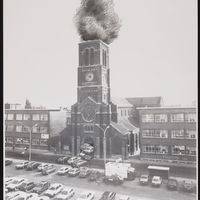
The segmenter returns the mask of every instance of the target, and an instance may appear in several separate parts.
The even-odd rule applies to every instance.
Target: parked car
[[[46,181],[42,181],[34,187],[31,191],[31,192],[35,193],[40,194],[48,189],[50,185],[50,183]]]
[[[72,165],[75,161],[80,160],[81,160],[81,159],[80,155],[79,157],[74,156],[76,157],[72,157],[68,160],[68,164]]]
[[[29,163],[28,161],[23,161],[25,162],[21,162],[15,165],[15,168],[18,169],[22,169],[26,168]]]
[[[40,164],[41,163],[36,162],[32,161],[34,162],[29,162],[27,166],[26,165],[26,170],[32,170],[37,169]]]
[[[29,191],[34,188],[36,184],[32,181],[27,181],[25,182],[24,182],[20,185],[15,188],[18,190],[27,192],[28,191]]]
[[[72,167],[70,166],[67,166],[60,168],[57,173],[59,175],[63,175],[67,173],[71,168],[72,170]]]
[[[178,186],[178,181],[174,178],[170,178],[168,179],[167,188],[170,190],[176,190]]]
[[[189,180],[184,180],[183,183],[183,190],[187,192],[193,192],[194,190],[194,185],[193,181]]]
[[[130,196],[126,195],[119,195],[118,199],[121,200],[130,200],[131,199]]]
[[[43,174],[41,175],[47,175],[56,171],[56,170],[55,166],[51,165],[52,166],[49,166],[43,169],[41,173]]]
[[[41,171],[47,167],[48,167],[49,164],[45,163],[43,163],[41,164],[37,167],[38,172],[39,171]]]
[[[87,161],[83,160],[77,160],[71,165],[74,167],[79,167],[84,165],[88,162]]]
[[[4,185],[5,183],[5,187],[9,184],[13,182],[16,178],[17,177],[6,177],[5,180]]]
[[[105,176],[103,180],[104,182],[104,183],[108,184],[111,183],[109,184],[119,185],[123,183],[123,178],[119,177],[121,176],[116,175],[113,175],[109,176]]]
[[[9,193],[5,195],[5,200],[10,200],[14,199],[14,198],[22,195],[23,194],[27,194],[25,192],[19,191],[15,191],[13,192],[9,192]]]
[[[81,193],[77,199],[78,200],[93,200],[94,198],[94,193],[93,193],[89,191],[84,191],[86,192]]]
[[[139,180],[141,185],[147,185],[149,181],[149,176],[144,174],[140,176],[140,180]]]
[[[39,196],[34,199],[35,200],[49,200],[51,199],[47,196]]]
[[[80,170],[79,177],[81,178],[85,178],[90,175],[91,172],[89,168],[85,167],[81,167]]]
[[[60,191],[62,192],[58,194],[54,199],[55,200],[68,200],[72,198],[75,194],[75,192],[74,188],[68,187],[64,187],[62,191]]]
[[[162,183],[162,178],[159,176],[153,176],[152,181],[152,186],[155,186],[160,187]]]
[[[89,176],[88,181],[92,181],[90,182],[95,181],[96,181],[101,177],[101,173],[98,171],[92,171]]]
[[[94,147],[90,145],[91,146],[89,146],[83,150],[84,153],[89,154],[93,153],[94,151]]]
[[[63,156],[56,159],[56,163],[61,164],[67,164],[69,159],[71,158],[71,156],[67,156],[63,157]]]
[[[80,146],[80,150],[83,151],[92,145],[89,145],[91,144],[85,143],[84,144]]]
[[[102,195],[99,200],[114,200],[116,196],[116,193],[114,192],[109,191],[105,191]]]
[[[54,183],[50,185],[49,189],[45,191],[43,195],[46,196],[50,197],[51,198],[58,194],[59,193],[60,193],[63,188],[63,185],[58,183]]]
[[[15,180],[11,182],[11,183],[6,186],[6,187],[8,190],[9,191],[13,191],[14,190],[22,184],[22,183],[27,181],[27,179],[23,178],[15,178]]]
[[[11,199],[14,200],[35,200],[35,199],[38,195],[39,194],[31,193],[23,193]]]
[[[69,170],[68,173],[69,176],[76,176],[80,173],[80,169],[78,168],[73,168]]]
[[[14,161],[10,160],[6,159],[5,162],[5,166],[11,165],[13,162]]]

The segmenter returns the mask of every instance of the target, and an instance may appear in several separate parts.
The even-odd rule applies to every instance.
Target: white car
[[[126,195],[119,195],[119,200],[130,200],[130,196]]]
[[[85,150],[82,150],[86,153],[93,153],[94,151],[94,147],[92,146],[87,147]]]
[[[49,200],[51,199],[47,196],[39,196],[34,199],[35,200]]]
[[[25,162],[21,162],[15,165],[15,168],[18,169],[22,169],[26,168],[26,166],[30,163],[27,161],[23,161]]]
[[[43,163],[39,165],[37,169],[39,170],[37,171],[41,171],[50,165],[46,163]]]
[[[35,200],[36,197],[38,197],[38,194],[32,193],[23,193],[13,198],[12,200]]]
[[[6,177],[5,180],[5,186],[6,186],[11,183],[17,178],[15,177]]]
[[[74,196],[75,192],[74,188],[66,187],[61,191],[61,193],[57,195],[54,199],[55,200],[68,200]]]
[[[94,193],[93,193],[89,191],[84,191],[86,192],[81,193],[79,197],[78,196],[77,200],[93,200],[94,198]]]
[[[60,168],[57,173],[59,175],[63,175],[67,173],[72,167],[70,166],[67,166]]]
[[[13,198],[18,197],[24,194],[27,194],[25,192],[19,191],[12,191],[14,192],[9,192],[9,193],[5,195],[5,200],[12,200]]]
[[[159,176],[154,176],[152,179],[152,185],[155,186],[160,186],[162,183],[162,178]]]
[[[12,191],[16,189],[16,187],[19,187],[22,183],[27,181],[27,179],[23,178],[15,178],[15,180],[11,182],[11,183],[6,186],[6,188],[10,191]]]
[[[68,164],[73,164],[75,161],[80,160],[81,160],[81,157],[72,157],[68,160]]]
[[[59,193],[60,193],[63,188],[63,185],[58,183],[54,183],[50,185],[49,189],[45,191],[43,195],[47,196],[51,198],[58,194]]]

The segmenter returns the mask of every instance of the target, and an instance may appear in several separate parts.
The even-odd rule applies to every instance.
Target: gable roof
[[[111,97],[111,102],[119,107],[132,107],[132,104],[129,103],[126,98],[115,97]]]
[[[126,98],[129,103],[133,105],[131,106],[140,107],[146,107],[144,106],[153,107],[160,107],[162,102],[162,97],[160,96],[156,97],[138,97],[130,98]]]

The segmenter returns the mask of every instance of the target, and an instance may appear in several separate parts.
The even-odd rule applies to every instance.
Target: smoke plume
[[[114,5],[113,0],[82,0],[81,5],[77,12],[75,16],[75,21],[77,28],[82,40],[92,40],[99,39],[103,41],[108,44],[110,44],[113,40],[117,38],[121,25],[120,20],[118,16],[114,11]]]

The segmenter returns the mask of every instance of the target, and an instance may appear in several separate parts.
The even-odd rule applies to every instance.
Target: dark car
[[[89,176],[88,181],[92,181],[90,182],[96,181],[101,177],[101,173],[98,171],[92,171]]]
[[[194,190],[194,185],[193,181],[189,180],[184,180],[183,183],[183,190],[187,192],[193,192]]]
[[[61,164],[67,164],[69,159],[72,158],[70,156],[66,156],[64,157],[60,157],[56,159],[56,163]]]
[[[29,165],[26,166],[26,170],[32,170],[37,169],[37,167],[41,164],[37,162],[31,162],[27,164]]]
[[[77,168],[81,166],[83,166],[87,164],[87,161],[83,160],[79,160],[75,161],[72,165],[71,163],[72,167],[76,167]]]
[[[115,192],[105,191],[102,195],[100,199],[98,200],[114,200],[116,195],[116,193]]]
[[[40,183],[34,187],[34,188],[30,191],[34,193],[40,194],[45,191],[50,187],[50,183],[46,181],[41,181],[41,183]]]
[[[111,175],[113,176],[105,176],[103,180],[105,182],[103,183],[110,184],[119,185],[123,183],[123,180],[120,176],[116,175]]]
[[[21,185],[16,188],[18,190],[27,192],[28,191],[29,191],[34,188],[36,184],[34,182],[30,181],[26,182],[25,182],[21,184]]]
[[[93,159],[94,158],[94,154],[87,154],[82,151],[79,155],[81,158],[87,161],[89,161]]]
[[[5,166],[11,165],[13,162],[12,160],[5,160]]]
[[[168,179],[167,188],[170,190],[177,190],[178,184],[177,180],[174,178],[170,178]]]

